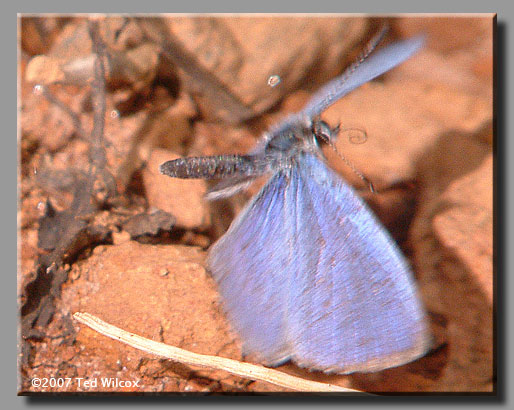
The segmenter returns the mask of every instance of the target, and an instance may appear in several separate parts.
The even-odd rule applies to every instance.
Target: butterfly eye
[[[331,129],[327,123],[323,121],[314,121],[313,124],[313,133],[318,144],[327,144],[332,145],[335,141],[337,133],[337,129]]]

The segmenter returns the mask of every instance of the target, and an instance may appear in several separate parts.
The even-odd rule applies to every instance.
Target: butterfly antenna
[[[347,69],[345,73],[347,78],[354,72],[356,68],[362,64],[381,42],[389,30],[389,26],[385,23],[378,32],[367,44],[357,60],[351,65]]]
[[[382,41],[389,30],[389,26],[386,24],[384,24],[373,38],[369,41],[361,55],[361,56],[360,60],[364,61]]]
[[[382,41],[389,29],[388,24],[382,26],[376,35],[370,40],[361,54],[358,60],[353,63],[345,72],[347,78],[349,77],[358,66],[363,63],[366,59]],[[374,187],[371,181],[358,170],[356,168],[345,156],[338,151],[332,140],[322,133],[319,136],[323,138],[324,141],[328,143],[334,151],[352,171],[364,181],[368,185],[370,192],[374,193],[375,191]],[[338,134],[340,130],[340,124],[331,131],[335,134]]]
[[[353,163],[346,158],[343,154],[339,152],[336,146],[330,138],[325,135],[321,133],[319,136],[331,147],[340,159],[342,159],[345,164],[358,176],[368,185],[370,192],[375,193],[374,187],[372,183],[363,173],[356,169]],[[340,129],[340,124],[331,130],[333,134],[337,134]]]

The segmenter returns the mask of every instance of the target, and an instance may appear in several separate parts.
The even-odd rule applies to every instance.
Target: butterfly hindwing
[[[243,340],[245,353],[252,353],[262,362],[272,366],[288,359],[290,350],[285,333],[287,290],[283,283],[287,275],[284,270],[290,263],[284,224],[287,220],[284,195],[288,182],[285,173],[278,172],[268,182],[261,191],[245,208],[232,223],[228,231],[212,247],[209,254],[208,266],[218,284],[225,310],[232,324]]]

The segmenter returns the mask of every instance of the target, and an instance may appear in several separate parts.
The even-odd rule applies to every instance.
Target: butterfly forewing
[[[305,107],[300,114],[310,118],[318,115],[327,108],[348,93],[369,81],[388,71],[409,58],[420,49],[424,42],[424,36],[419,36],[396,43],[377,51],[359,64],[351,67],[340,76],[329,82],[318,90]]]
[[[424,313],[418,301],[411,274],[396,245],[354,191],[321,161],[312,155],[302,155],[292,173],[292,179],[289,186],[291,201],[287,203],[294,211],[296,227],[293,257],[295,261],[289,296],[287,325],[292,345],[291,356],[299,365],[313,369],[346,373],[357,371],[374,371],[403,364],[413,360],[426,352],[429,340],[426,332]]]

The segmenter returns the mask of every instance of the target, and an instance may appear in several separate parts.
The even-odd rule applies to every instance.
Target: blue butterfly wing
[[[356,65],[351,66],[341,75],[332,80],[320,88],[311,98],[307,104],[300,112],[290,115],[271,128],[269,134],[272,135],[277,135],[296,124],[310,124],[312,118],[319,115],[330,106],[343,97],[355,89],[397,66],[415,54],[423,45],[425,41],[425,36],[418,36],[409,39],[394,43],[375,52],[362,62]]]
[[[419,303],[410,270],[393,240],[352,189],[321,161],[314,156],[306,154],[299,157],[289,188],[296,200],[287,203],[291,208],[289,214],[296,222],[293,257],[295,264],[290,267],[290,280],[287,328],[292,347],[292,358],[299,366],[331,372],[343,373],[376,371],[410,362],[426,353],[430,339],[426,329],[424,312]]]
[[[395,244],[354,192],[317,157],[301,153],[292,166],[276,173],[233,223],[225,235],[211,247],[208,265],[217,282],[229,320],[244,342],[244,352],[253,354],[265,364],[276,365],[291,358],[300,366],[331,372],[348,373],[356,371],[374,371],[403,364],[420,356],[426,351],[428,341],[423,312],[417,300],[410,272]]]
[[[409,58],[421,48],[425,40],[424,36],[418,36],[409,39],[394,43],[375,52],[357,66],[352,66],[340,76],[329,82],[319,89],[300,113],[310,118],[318,115],[331,105],[350,92],[371,80],[388,71]]]
[[[288,290],[284,285],[288,272],[288,267],[291,263],[285,226],[290,220],[287,215],[284,193],[287,189],[288,179],[284,172],[278,172],[268,182],[261,191],[245,208],[232,223],[229,229],[210,249],[208,260],[208,266],[218,284],[218,288],[223,300],[223,305],[230,322],[243,340],[244,354],[254,354],[258,360],[266,364],[275,365],[288,359],[291,351],[286,334],[286,306],[288,298]]]

